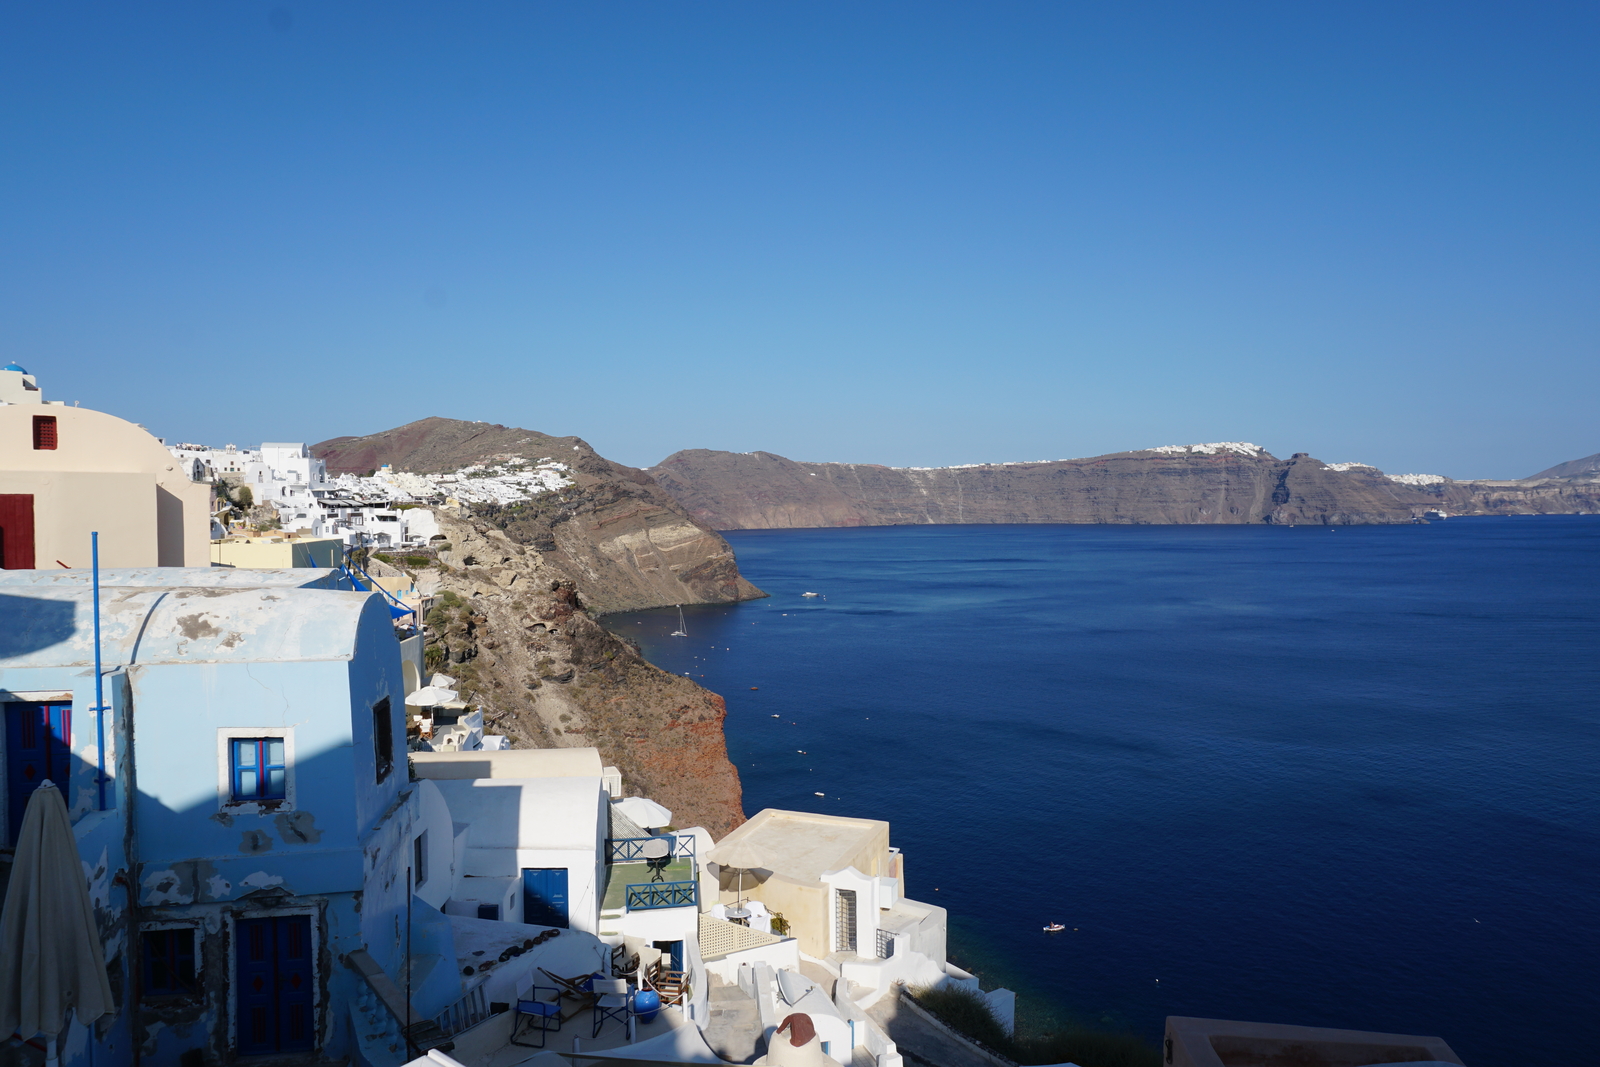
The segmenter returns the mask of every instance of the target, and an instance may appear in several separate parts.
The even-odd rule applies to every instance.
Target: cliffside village
[[[908,896],[908,864],[884,821],[765,809],[719,840],[641,795],[593,748],[508,749],[444,675],[424,670],[428,596],[409,581],[351,565],[348,549],[426,543],[438,535],[431,507],[560,486],[560,463],[521,463],[427,479],[388,471],[334,478],[301,444],[266,444],[254,450],[166,446],[141,427],[112,415],[46,400],[35,378],[15,363],[0,370],[0,705],[5,717],[0,818],[0,876],[8,885],[3,935],[78,962],[74,1009],[64,1023],[28,995],[1,1053],[7,1063],[105,1067],[198,1067],[247,1061],[395,1066],[415,1061],[483,1067],[599,1061],[900,1066],[903,1055],[885,1027],[910,987],[961,986],[981,996],[1009,1030],[1014,999],[946,961],[946,911]],[[274,508],[282,530],[250,535],[224,524],[213,484],[251,487],[256,505]],[[81,864],[81,886],[43,878],[57,810],[61,847]],[[52,906],[29,888],[49,883],[86,902],[31,919],[19,909]],[[1191,1034],[1170,1021],[1166,1062],[1184,1063]],[[948,1063],[1004,1063],[973,1045]],[[1430,1058],[1456,1062],[1439,1041]]]
[[[83,868],[111,1006],[90,1025],[68,1024],[53,1052],[61,1064],[203,1064],[290,1053],[304,1061],[399,1065],[435,1049],[466,1065],[512,1065],[545,1050],[674,1062],[750,1061],[762,1049],[774,1062],[899,1064],[902,1059],[871,1010],[900,984],[978,983],[945,960],[945,911],[907,897],[905,863],[884,822],[767,809],[719,841],[630,790],[593,748],[507,750],[442,675],[424,676],[426,596],[348,565],[343,548],[424,544],[438,532],[428,506],[560,486],[560,464],[524,464],[428,479],[391,473],[333,479],[303,445],[267,444],[256,450],[168,447],[140,427],[112,415],[47,401],[34,378],[15,365],[0,372],[0,429],[8,461],[1,479],[0,696],[7,722],[0,820],[10,862],[32,796],[48,779],[64,801]],[[284,530],[247,535],[213,515],[213,483],[252,487],[255,504],[274,507]],[[100,524],[98,571],[90,570],[90,532]],[[1009,993],[987,994],[1009,1016]]]

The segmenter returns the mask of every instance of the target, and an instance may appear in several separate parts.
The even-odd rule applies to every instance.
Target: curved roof
[[[9,363],[0,370],[12,371],[24,374],[29,373],[21,366],[14,361]]]
[[[379,594],[282,587],[227,588],[205,587],[113,587],[101,589],[103,665],[196,662],[272,662],[352,659],[363,612],[374,612],[388,631],[388,612]],[[8,622],[0,631],[0,668],[92,665],[94,659],[92,590],[81,585],[20,585],[0,584],[0,613]]]

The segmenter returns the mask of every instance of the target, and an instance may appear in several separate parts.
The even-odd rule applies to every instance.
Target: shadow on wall
[[[75,604],[71,601],[0,594],[0,642],[0,659],[28,654],[68,641],[76,631],[74,618]]]

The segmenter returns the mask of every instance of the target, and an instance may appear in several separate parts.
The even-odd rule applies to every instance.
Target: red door
[[[35,564],[33,495],[29,494],[0,494],[0,569],[35,569]]]

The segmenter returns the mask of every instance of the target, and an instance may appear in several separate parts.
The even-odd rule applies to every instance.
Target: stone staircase
[[[758,1008],[754,998],[735,985],[728,985],[711,975],[709,993],[709,1015],[704,1034],[707,1043],[718,1056],[731,1063],[750,1064],[766,1052],[766,1044]]]

